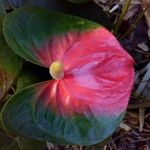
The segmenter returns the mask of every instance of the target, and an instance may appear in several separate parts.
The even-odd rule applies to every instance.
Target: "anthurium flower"
[[[108,30],[96,23],[77,17],[59,13],[53,12],[38,8],[21,8],[16,10],[7,16],[3,24],[4,28],[4,34],[8,43],[16,53],[25,59],[38,65],[46,67],[53,79],[48,81],[29,86],[15,94],[7,103],[2,113],[2,118],[4,126],[11,132],[16,133],[20,136],[29,137],[35,139],[56,142],[60,144],[77,144],[88,145],[97,143],[103,140],[112,134],[116,130],[120,123],[126,110],[131,90],[133,84],[134,74],[133,66],[134,62],[127,52],[124,50],[116,39]]]

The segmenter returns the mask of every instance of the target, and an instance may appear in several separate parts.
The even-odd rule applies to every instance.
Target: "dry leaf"
[[[145,17],[147,22],[148,28],[147,34],[148,34],[150,40],[150,6],[147,11],[145,13]],[[147,6],[148,5],[150,4],[150,0],[142,0],[142,3],[143,11]]]

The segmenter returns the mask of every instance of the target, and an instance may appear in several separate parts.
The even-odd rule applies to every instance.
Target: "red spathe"
[[[64,78],[56,81],[56,80],[49,81],[40,85],[37,90],[36,96],[39,97],[45,93],[45,95],[42,99],[46,106],[54,110],[62,116],[66,115],[83,114],[102,115],[114,116],[124,112],[126,109],[130,95],[134,79],[134,71],[133,66],[134,62],[130,55],[121,47],[119,43],[113,35],[103,27],[98,28],[89,31],[80,33],[76,32],[71,32],[59,37],[56,36],[52,39],[45,42],[42,48],[34,48],[34,52],[36,56],[45,67],[49,67],[51,63],[57,60],[61,61],[64,66]]]

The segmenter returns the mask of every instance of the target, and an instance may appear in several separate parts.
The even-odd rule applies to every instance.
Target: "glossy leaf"
[[[8,45],[5,40],[3,36],[2,29],[2,24],[1,26],[4,17],[5,15],[4,8],[2,4],[2,1],[0,4],[1,8],[0,9],[2,11],[0,15],[0,20],[1,18],[0,23],[0,101],[2,97],[3,99],[3,97],[7,92],[15,78],[20,70],[22,65],[21,66],[21,61],[18,60],[18,58],[13,51],[11,51],[10,47]]]
[[[64,78],[59,80],[53,80],[30,86],[16,93],[5,106],[2,112],[3,125],[9,130],[16,133],[21,136],[46,141],[50,141],[62,144],[76,144],[89,145],[98,143],[108,137],[116,130],[120,123],[126,110],[132,87],[134,77],[133,60],[121,46],[113,35],[103,27],[97,24],[84,19],[59,13],[46,11],[48,10],[34,8],[21,8],[8,15],[4,22],[4,31],[7,41],[16,53],[22,57],[32,62],[45,67],[48,69],[53,62],[57,60],[61,61],[64,66]]]

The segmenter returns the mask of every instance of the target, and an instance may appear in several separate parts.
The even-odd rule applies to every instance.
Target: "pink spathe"
[[[134,79],[134,61],[130,55],[123,49],[117,40],[109,31],[102,27],[97,28],[89,31],[81,32],[75,32],[75,31],[59,36],[54,36],[53,39],[46,40],[42,48],[34,48],[34,54],[39,60],[42,65],[48,68],[53,62],[58,60],[61,61],[64,66],[64,78],[59,80],[53,80],[43,83],[38,87],[36,95],[38,97],[44,92],[49,93],[42,99],[44,102],[46,107],[52,109],[62,116],[66,115],[83,114],[92,114],[96,116],[106,115],[111,116],[118,115],[126,110],[132,88],[133,83]]]

